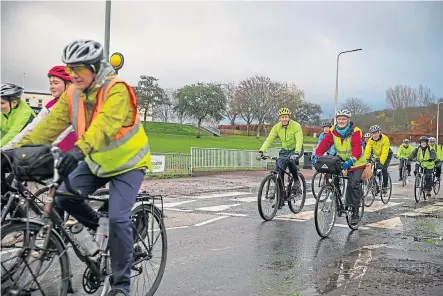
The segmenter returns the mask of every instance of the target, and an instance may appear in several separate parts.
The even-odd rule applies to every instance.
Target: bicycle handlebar
[[[54,173],[53,182],[58,184],[59,186],[61,183],[61,177],[58,170],[58,167],[61,160],[61,152],[60,148],[56,147],[52,147],[51,150],[51,154],[53,155],[54,161]],[[67,190],[70,193],[77,196],[82,196],[82,193],[77,189],[73,188],[69,180],[68,176],[67,175],[65,179],[64,177],[64,182]]]

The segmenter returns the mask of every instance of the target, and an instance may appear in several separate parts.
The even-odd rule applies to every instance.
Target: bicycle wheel
[[[375,201],[375,197],[376,183],[374,177],[371,177],[371,178],[367,183],[363,190],[366,190],[366,193],[365,191],[363,192],[364,196],[364,202],[366,207],[370,207],[373,203]]]
[[[165,270],[167,258],[167,240],[166,229],[161,211],[151,204],[142,204],[132,209],[133,236],[134,238],[132,275],[131,286],[131,295],[135,295],[139,294],[149,296],[154,295],[160,284]],[[141,276],[145,273],[147,273],[144,278],[148,279],[148,283],[138,283],[142,280]]]
[[[302,192],[301,197],[299,193],[296,197],[292,192],[292,190],[288,192],[290,195],[288,202],[289,209],[295,214],[300,212],[303,208],[305,203],[306,195],[306,182],[304,177],[302,173],[298,171],[298,175],[300,182],[300,184],[302,188]],[[292,188],[292,186],[291,185],[291,190]],[[294,183],[293,181],[292,184]]]
[[[422,179],[421,182],[422,194],[423,200],[427,200],[427,198],[425,190],[424,191],[426,180],[426,176],[424,173],[421,178]]]
[[[385,204],[387,204],[389,201],[391,197],[392,191],[392,183],[391,178],[389,173],[388,176],[388,190],[386,194],[385,195],[382,191],[381,194],[381,201]]]
[[[325,174],[317,172],[315,172],[312,178],[311,183],[311,191],[313,195],[314,198],[317,198],[317,193],[326,182],[326,178]]]
[[[414,193],[415,201],[418,202],[420,201],[420,197],[422,193],[422,189],[421,184],[422,186],[421,178],[422,180],[420,173],[419,175],[415,177],[414,188]]]
[[[402,171],[402,186],[405,187],[407,183],[407,170],[406,165],[407,167],[406,162],[403,166]]]
[[[260,215],[265,221],[269,221],[273,219],[277,212],[280,201],[281,196],[280,195],[281,193],[277,181],[276,176],[272,175],[267,175],[263,180],[260,185],[258,193],[258,210]],[[267,204],[271,205],[269,212],[269,214],[265,214],[265,210],[262,208]],[[263,199],[263,194],[264,192],[266,195]],[[272,205],[270,204],[275,203]]]
[[[335,223],[336,218],[337,214],[337,198],[335,190],[333,185],[325,185],[320,189],[318,197],[316,201],[314,215],[315,225],[317,233],[322,237],[328,237],[332,230]],[[323,213],[326,213],[326,221],[322,221]],[[327,205],[329,202],[330,206]]]
[[[434,178],[433,183],[433,190],[436,196],[439,192],[440,188],[440,182],[434,175],[433,180]]]
[[[364,215],[364,211],[365,205],[364,198],[362,195],[362,199],[360,203],[359,215],[360,217],[359,222],[356,224],[352,224],[350,223],[352,214],[352,212],[348,210],[346,212],[346,220],[349,228],[353,230],[357,230],[362,223],[362,219]]]
[[[1,291],[2,295],[30,295],[34,292],[40,291],[41,294],[63,296],[67,295],[68,291],[70,275],[70,270],[68,253],[63,243],[57,235],[51,231],[47,249],[39,249],[37,241],[42,240],[38,235],[42,229],[42,225],[29,221],[29,223],[16,221],[2,226],[1,230],[2,244],[1,242],[2,262]],[[4,258],[14,253],[17,253],[16,259],[12,266],[6,267],[6,261],[10,261],[12,258]],[[60,284],[57,288],[56,280],[52,277],[58,274],[60,275]],[[11,235],[17,232],[21,232],[21,241],[17,240],[17,235]],[[53,268],[51,263],[59,262],[60,268]],[[41,266],[49,261],[51,265],[47,267]],[[7,240],[10,234],[13,242]],[[37,259],[32,253],[37,253]],[[46,288],[45,292],[41,291]],[[29,240],[25,240],[28,236]]]

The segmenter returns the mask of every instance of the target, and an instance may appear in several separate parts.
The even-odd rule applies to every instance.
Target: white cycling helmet
[[[432,142],[436,142],[436,138],[434,137],[429,137],[428,140],[429,138],[429,142],[434,143]]]
[[[371,134],[369,133],[365,133],[364,136],[364,138],[370,138],[371,136]]]
[[[381,127],[378,125],[374,125],[370,127],[369,132],[372,133],[378,132],[381,131]]]
[[[351,112],[349,110],[345,109],[340,109],[342,110],[337,110],[336,115],[335,113],[335,117],[342,116],[347,116],[345,117],[351,118]]]
[[[103,58],[103,47],[101,43],[91,40],[77,40],[72,42],[65,47],[63,51],[62,59],[63,63],[68,64],[84,64],[94,66],[100,65]],[[94,68],[95,72],[99,70]]]
[[[24,91],[25,90],[21,87],[17,85],[10,83],[6,83],[1,85],[1,89],[0,93],[1,97],[5,97],[7,99],[20,99]]]

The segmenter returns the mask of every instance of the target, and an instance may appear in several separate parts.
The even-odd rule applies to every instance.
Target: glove
[[[355,162],[351,159],[346,160],[348,161],[343,162],[342,167],[343,170],[347,170],[352,167],[352,166],[354,163]]]
[[[256,157],[257,160],[261,160],[263,156],[263,151],[258,151],[258,155]]]
[[[298,160],[300,156],[299,155],[298,153],[294,153],[296,154],[292,154],[290,157],[290,160],[295,162],[296,161]]]
[[[377,162],[376,165],[376,169],[379,170],[383,169],[383,165],[379,162]]]
[[[74,147],[74,148],[61,154],[61,160],[58,166],[59,172],[62,176],[66,176],[77,167],[79,162],[84,159],[85,155],[83,153],[78,147]]]
[[[315,165],[317,161],[317,156],[313,155],[315,156],[312,156],[312,160],[311,161],[313,165]]]

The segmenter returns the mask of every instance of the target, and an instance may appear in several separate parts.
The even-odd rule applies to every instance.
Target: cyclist
[[[131,212],[146,169],[152,170],[148,139],[141,124],[137,109],[135,93],[131,87],[114,75],[107,77],[114,72],[110,64],[103,60],[103,45],[93,40],[76,40],[65,47],[62,56],[62,61],[67,64],[66,71],[70,76],[73,83],[61,96],[48,115],[30,134],[26,135],[19,145],[28,144],[49,144],[72,123],[78,139],[74,148],[62,153],[59,169],[62,175],[67,175],[73,187],[78,188],[84,194],[90,194],[108,182],[110,183],[109,210],[109,242],[112,272],[112,289],[107,295],[129,295],[133,247]],[[97,228],[100,216],[84,200],[58,196],[55,202],[87,227],[92,229]],[[62,185],[60,189],[66,191],[66,186]]]
[[[393,153],[390,147],[390,142],[388,137],[381,132],[381,127],[377,125],[370,126],[369,132],[371,133],[371,137],[368,141],[365,150],[364,157],[369,163],[371,156],[371,152],[376,159],[378,161],[376,162],[377,168],[382,170],[383,180],[382,188],[383,194],[387,194],[388,174],[387,168],[388,169]]]
[[[25,90],[21,87],[11,83],[1,84],[0,96],[1,94],[1,122],[0,120],[1,133],[0,148],[6,145],[30,123],[35,117],[35,113],[29,105],[20,98]]]
[[[51,94],[55,98],[49,101],[32,122],[9,142],[3,149],[10,149],[16,146],[21,140],[24,136],[33,130],[43,119],[47,117],[51,109],[55,104],[63,93],[71,83],[70,77],[65,70],[65,66],[55,66],[49,70],[48,75]],[[73,130],[72,126],[69,126],[58,138],[53,144],[58,144],[58,146],[62,151],[66,151],[72,149],[77,139],[74,131]]]
[[[365,148],[369,139],[371,136],[371,134],[369,133],[365,133],[363,137],[362,146],[363,150],[363,152]]]
[[[341,157],[344,161],[341,168],[348,171],[348,183],[346,191],[346,205],[352,208],[351,224],[357,224],[359,221],[359,209],[362,195],[361,180],[362,174],[366,164],[365,160],[362,156],[362,132],[351,120],[351,112],[346,109],[341,109],[335,114],[337,123],[330,131],[325,137],[316,150],[313,159],[313,164],[315,164],[317,157],[323,155],[334,144],[337,155]]]
[[[411,144],[410,146],[409,143],[409,139],[404,139],[403,141],[403,145],[400,146],[397,153],[396,158],[400,160],[399,175],[399,181],[402,181],[402,175],[403,163],[402,159],[406,160],[407,166],[408,176],[411,176],[411,165],[408,159],[414,149]]]
[[[322,124],[323,131],[320,135],[318,139],[318,143],[319,145],[329,131],[332,126],[332,124],[328,121],[324,121]],[[335,155],[336,153],[334,145],[326,152],[329,155]]]
[[[280,122],[274,125],[265,141],[259,151],[260,157],[266,151],[276,138],[278,136],[282,144],[282,148],[279,153],[279,157],[277,161],[277,165],[281,169],[280,174],[281,180],[284,181],[284,175],[283,171],[288,167],[290,172],[293,176],[294,184],[292,188],[295,194],[302,194],[302,192],[296,163],[302,154],[303,134],[301,125],[297,122],[290,119],[291,113],[288,108],[281,108],[278,113],[279,120]],[[289,157],[291,161],[287,161]]]
[[[423,189],[427,192],[427,197],[431,196],[432,184],[432,175],[435,165],[436,155],[435,150],[431,149],[429,145],[429,138],[423,135],[420,139],[420,143],[419,147],[415,148],[407,160],[411,161],[415,159],[420,163],[416,163],[415,168],[414,175],[417,175],[419,165],[424,168],[425,176],[425,185]]]
[[[441,173],[441,169],[442,151],[443,153],[441,144],[440,146],[436,144],[436,138],[432,137],[429,137],[429,145],[432,150],[433,148],[436,154],[435,169],[435,175],[438,181],[439,180],[440,180]]]

